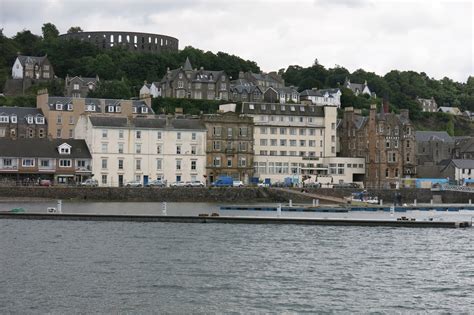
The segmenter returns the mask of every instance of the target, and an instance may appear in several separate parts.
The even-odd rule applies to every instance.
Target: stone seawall
[[[285,203],[291,200],[296,203],[311,203],[312,197],[274,190],[270,188],[188,188],[184,187],[174,188],[101,188],[79,187],[0,187],[0,198],[6,199],[11,198],[29,198],[36,199],[40,198],[53,199],[68,199],[90,201],[111,201],[188,202],[218,202],[241,203],[266,202],[280,202]],[[393,202],[395,193],[399,192],[402,197],[402,203],[412,204],[415,198],[419,203],[429,203],[432,198],[434,202],[455,203],[468,203],[470,198],[474,203],[474,194],[465,192],[433,192],[427,189],[402,189],[398,190],[370,190],[369,194],[383,200],[385,205]],[[309,193],[323,194],[328,196],[345,197],[358,190],[344,189],[308,189]]]

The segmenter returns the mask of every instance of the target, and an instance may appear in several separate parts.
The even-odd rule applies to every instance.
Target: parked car
[[[203,187],[205,186],[203,182],[199,181],[188,181],[190,182],[186,182],[186,186],[189,187]]]
[[[39,185],[42,186],[48,186],[46,187],[52,186],[52,181],[47,179],[42,179],[39,181]]]
[[[170,184],[170,187],[185,187],[186,185],[186,183],[184,182],[179,181],[181,182],[174,182]]]
[[[244,185],[242,181],[233,181],[233,185],[231,186],[236,187],[243,187]]]
[[[98,181],[94,179],[88,179],[84,181],[79,185],[83,186],[92,187],[97,187],[98,185]]]
[[[124,186],[129,187],[142,187],[142,183],[139,181],[135,181],[137,180],[133,181],[127,182],[128,183]]]
[[[166,187],[166,183],[160,180],[152,180],[148,182],[146,186],[149,187]]]
[[[216,181],[211,184],[214,187],[232,187],[233,185],[233,181],[232,177],[228,176],[220,176]]]

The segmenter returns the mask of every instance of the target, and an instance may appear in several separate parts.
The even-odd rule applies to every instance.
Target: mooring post
[[[393,218],[395,210],[395,206],[393,205],[391,206],[390,207],[390,214]]]
[[[162,214],[166,216],[167,214],[167,204],[166,202],[162,202]]]
[[[382,207],[383,203],[383,199],[380,199],[380,204]]]
[[[316,205],[316,200],[314,199],[312,199],[312,206],[315,207]]]
[[[470,198],[469,200],[469,205],[473,204],[472,203],[472,200]]]
[[[277,217],[281,217],[282,206],[280,202],[277,207]]]
[[[433,205],[433,199],[430,199],[430,204]]]
[[[58,200],[57,203],[57,213],[62,213],[62,200]]]
[[[417,199],[414,199],[414,206],[417,206]]]
[[[292,207],[292,200],[290,198],[289,203],[289,207]]]

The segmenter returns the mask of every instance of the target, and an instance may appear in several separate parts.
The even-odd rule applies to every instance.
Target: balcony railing
[[[0,165],[0,170],[18,170],[18,165]]]

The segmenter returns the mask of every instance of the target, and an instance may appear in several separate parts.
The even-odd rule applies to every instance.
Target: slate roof
[[[127,101],[120,99],[107,99],[89,98],[85,98],[85,105],[96,105],[95,112],[101,112],[101,100],[105,101],[104,102],[105,106],[116,105],[120,105],[122,101]],[[61,104],[65,105],[68,104],[72,104],[72,97],[48,97],[48,103],[51,110],[56,110],[55,104]],[[149,113],[153,113],[153,110],[142,100],[132,100],[132,107],[136,107],[139,108],[144,107],[148,107]]]
[[[86,83],[92,83],[96,84],[99,81],[97,77],[89,77],[73,76],[75,77],[71,77],[67,78],[68,82],[69,82],[77,78],[78,79]]]
[[[201,119],[177,118],[171,118],[169,126],[166,126],[166,117],[160,116],[156,116],[152,118],[135,118],[129,119],[125,117],[91,116],[89,118],[93,126],[100,127],[132,128],[157,129],[167,129],[200,130],[207,130]]]
[[[160,83],[164,83],[174,81],[180,72],[187,72],[187,73],[191,72],[191,75],[189,79],[193,82],[216,82],[221,75],[226,73],[222,70],[217,71],[200,69],[198,70],[193,70],[190,62],[188,57],[185,63],[181,68],[170,70],[169,73],[165,74],[160,82]]]
[[[463,169],[474,169],[474,159],[452,159],[451,161],[454,165],[456,168]]]
[[[10,116],[15,114],[19,117],[23,117],[29,115],[35,116],[39,114],[43,116],[41,109],[29,107],[19,107],[3,106],[1,107],[0,108],[0,114],[4,113]]]
[[[440,106],[438,109],[438,111],[442,111],[441,112],[454,114],[456,115],[461,114],[461,112],[458,107],[452,107]]]
[[[35,63],[42,64],[47,57],[45,56],[40,57],[34,56],[28,56],[20,55],[17,57],[22,65],[23,67],[25,64],[26,63]]]
[[[329,95],[329,97],[334,97],[331,95],[338,93],[339,89],[338,88],[335,88],[331,89],[325,89],[317,90],[309,89],[305,90],[300,93],[300,96],[315,96],[324,97],[325,93],[327,92]]]
[[[272,115],[301,116],[324,117],[324,107],[314,105],[292,104],[263,103],[246,102],[242,102],[242,113],[250,115],[261,114]],[[253,105],[253,109],[250,109],[251,105]],[[294,109],[292,112],[292,108]]]
[[[445,131],[416,131],[415,134],[415,138],[417,142],[424,142],[436,140],[445,142],[452,143],[454,142],[453,138]]]
[[[28,139],[18,139],[14,140],[10,139],[0,139],[0,156],[5,157],[15,157],[48,158],[86,158],[90,159],[91,155],[86,143],[85,140],[69,139],[56,139],[38,138],[32,139],[26,138]],[[59,154],[58,147],[65,142],[71,146],[71,154],[69,155]]]

